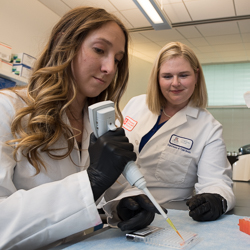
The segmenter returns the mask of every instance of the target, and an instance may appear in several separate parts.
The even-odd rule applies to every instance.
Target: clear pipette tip
[[[184,241],[183,237],[180,234],[173,224],[172,222],[167,216],[161,207],[156,201],[152,195],[146,187],[144,187],[143,190],[144,192],[155,206],[161,214],[166,220],[169,224],[176,232],[181,238]]]
[[[182,239],[184,242],[184,239],[183,238],[175,227],[172,222],[168,217],[166,220],[169,224],[176,232]]]

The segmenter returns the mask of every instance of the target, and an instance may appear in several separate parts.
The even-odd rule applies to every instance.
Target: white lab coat
[[[25,106],[24,102],[18,98],[10,91],[6,92],[13,97],[0,94],[0,110],[1,114],[0,125],[0,211],[0,249],[34,249],[41,247],[68,236],[92,227],[101,223],[101,221],[93,196],[86,169],[89,165],[89,156],[88,152],[89,140],[89,136],[92,131],[88,118],[87,108],[84,114],[84,132],[82,138],[82,147],[81,158],[75,142],[75,148],[70,155],[72,160],[68,157],[62,160],[52,160],[46,153],[39,152],[47,168],[47,171],[42,168],[39,174],[35,176],[35,170],[27,160],[27,158],[19,154],[17,163],[12,156],[13,149],[5,144],[5,141],[13,139],[10,129],[10,125],[17,109]],[[112,199],[118,195],[120,191],[117,188],[107,192],[106,200]],[[52,147],[56,148],[67,147],[64,141],[60,140]],[[66,114],[65,119],[69,125]]]
[[[235,204],[235,199],[232,188],[232,181],[231,177],[232,171],[231,166],[226,156],[226,148],[222,136],[222,125],[206,110],[193,107],[190,104],[178,112],[161,127],[146,144],[139,154],[139,145],[142,137],[150,131],[156,123],[158,116],[152,113],[148,108],[146,104],[146,95],[141,95],[131,99],[122,112],[124,119],[123,127],[130,142],[134,144],[134,149],[137,154],[137,163],[146,180],[148,189],[160,204],[170,201],[177,201],[187,199],[191,197],[195,187],[195,193],[217,193],[223,196],[227,200],[228,210],[232,209]]]

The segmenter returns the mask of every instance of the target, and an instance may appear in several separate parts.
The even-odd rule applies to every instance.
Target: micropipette
[[[126,178],[129,183],[133,186],[135,186],[143,191],[148,197],[160,213],[169,224],[182,239],[184,241],[183,237],[180,234],[172,222],[167,216],[166,214],[161,207],[156,201],[146,186],[146,182],[138,167],[135,163],[131,161],[126,166],[123,172],[124,177]]]
[[[104,101],[92,105],[88,107],[90,123],[96,137],[98,137],[102,135],[109,130],[116,130],[115,121],[115,114],[114,103],[111,101]],[[184,242],[184,240],[171,221],[161,207],[156,201],[152,195],[149,191],[146,186],[146,181],[144,177],[141,173],[137,165],[132,161],[127,163],[124,169],[123,174],[131,186],[135,186],[143,191],[151,201],[163,217],[182,239]]]

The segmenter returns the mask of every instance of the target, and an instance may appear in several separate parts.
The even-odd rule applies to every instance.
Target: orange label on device
[[[129,131],[132,131],[138,122],[134,120],[128,116],[126,116],[123,123],[123,128]]]

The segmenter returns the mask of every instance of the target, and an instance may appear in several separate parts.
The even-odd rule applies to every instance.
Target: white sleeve
[[[204,148],[199,161],[197,174],[198,176],[198,183],[195,184],[195,189],[196,193],[218,193],[227,200],[227,211],[231,210],[235,205],[235,198],[232,187],[233,184],[232,179],[232,168],[226,156],[226,148],[224,142],[222,138],[222,129],[221,125],[219,126],[215,126],[208,137],[209,138]]]
[[[0,111],[1,113],[0,126],[1,131],[0,136],[0,227],[0,249],[35,249],[49,244],[53,242],[101,223],[101,221],[94,201],[88,176],[86,171],[70,175],[64,179],[54,182],[43,184],[29,190],[17,190],[13,182],[13,174],[16,163],[12,156],[13,149],[5,144],[6,140],[12,139],[10,131],[10,126],[14,113],[13,107],[8,99],[4,96],[0,95]]]
[[[89,228],[101,223],[101,221],[93,197],[87,173],[88,172],[84,171],[72,175],[62,180],[41,185],[27,191],[23,190],[19,190],[14,193],[0,202],[0,249],[10,249],[14,248],[27,249],[35,249]]]

